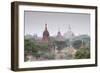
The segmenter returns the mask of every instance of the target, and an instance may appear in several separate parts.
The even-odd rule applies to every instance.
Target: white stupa
[[[73,32],[71,30],[71,26],[69,24],[68,31],[66,33],[65,32],[63,36],[65,39],[69,39],[74,37],[75,36]]]

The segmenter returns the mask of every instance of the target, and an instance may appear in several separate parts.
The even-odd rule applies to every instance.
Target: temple
[[[45,29],[43,33],[43,35],[42,42],[47,43],[48,43],[49,37],[50,36],[47,28],[47,24],[45,24]]]
[[[69,39],[74,37],[75,36],[71,29],[71,26],[69,24],[68,29],[69,30],[65,33],[64,34],[64,38]]]

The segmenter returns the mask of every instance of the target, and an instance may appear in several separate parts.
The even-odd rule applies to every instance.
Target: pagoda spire
[[[45,30],[47,30],[47,23],[45,23]]]
[[[57,37],[61,37],[62,36],[60,31],[60,27],[58,30]]]
[[[45,29],[43,33],[43,37],[42,41],[46,43],[48,42],[49,38],[49,33],[47,29],[47,24],[45,22]]]

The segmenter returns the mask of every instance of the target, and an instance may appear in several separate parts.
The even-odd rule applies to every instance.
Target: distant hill
[[[72,39],[72,43],[74,43],[76,40],[76,43],[80,42],[82,45],[82,40],[83,42],[83,43],[85,46],[85,47],[89,48],[90,46],[90,36],[86,35],[78,35],[80,36],[76,36]]]
[[[86,35],[81,35],[73,37],[73,40],[77,40],[88,39],[86,40],[90,39],[90,36]]]

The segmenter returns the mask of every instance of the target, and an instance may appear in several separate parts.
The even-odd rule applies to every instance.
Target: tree
[[[25,39],[24,42],[24,47],[25,51],[29,51],[28,52],[32,49],[32,43],[29,39]]]
[[[35,52],[36,48],[40,47],[34,43],[36,42],[32,42],[32,41],[28,39],[26,40],[25,40],[24,44],[25,50],[30,51],[30,50],[34,50]]]
[[[74,48],[79,49],[81,47],[82,41],[80,40],[75,40],[75,42],[74,40],[72,44]]]
[[[38,56],[38,51],[40,47],[39,48],[39,44],[38,46],[35,42],[33,42],[29,39],[25,39],[24,41],[24,45],[25,53],[30,53],[35,56]]]
[[[90,58],[90,49],[88,48],[82,48],[78,49],[78,50],[75,55],[75,59],[83,59]]]
[[[57,49],[60,50],[66,46],[66,42],[64,41],[56,41]]]
[[[69,47],[70,45],[70,40],[68,39],[65,40],[66,44],[66,47]]]

